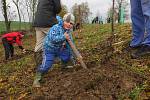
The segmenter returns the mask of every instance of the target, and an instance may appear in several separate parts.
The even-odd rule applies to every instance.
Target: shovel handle
[[[74,53],[79,61],[82,67],[86,69],[87,67],[84,62],[83,63],[82,57],[78,50],[77,50],[75,46],[71,40],[67,40]]]

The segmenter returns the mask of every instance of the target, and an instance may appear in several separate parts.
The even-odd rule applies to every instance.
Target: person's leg
[[[62,69],[67,68],[68,62],[71,62],[71,54],[69,49],[65,48],[64,49],[59,51],[59,56],[62,62]]]
[[[150,0],[141,0],[142,10],[144,15],[145,21],[145,31],[146,29],[145,33],[146,32],[144,41],[142,42],[142,46],[138,51],[137,49],[137,53],[136,51],[132,56],[134,58],[138,58],[142,56],[144,56],[150,54]]]
[[[147,33],[145,37],[145,39],[142,44],[150,46],[150,0],[141,0],[141,3],[144,16],[145,20],[145,25],[146,33]]]
[[[36,34],[36,40],[35,51],[34,49],[35,52],[42,51],[43,47],[43,45],[44,39],[50,28],[35,28]]]
[[[12,44],[10,44],[10,56],[13,57],[14,55],[14,48]]]
[[[47,72],[48,72],[48,71],[52,66],[55,56],[55,52],[45,51],[43,53],[43,60],[41,65],[39,66],[38,67],[35,77],[33,84],[33,87],[40,87],[40,80],[42,79],[42,75]]]
[[[56,55],[55,52],[51,51],[53,52],[49,51],[44,51],[43,54],[43,60],[41,65],[39,66],[37,71],[43,73],[49,72],[48,71],[52,66],[55,56]]]
[[[42,52],[44,39],[50,28],[35,28],[36,32],[36,44],[35,48],[34,52],[35,50],[34,57],[36,63],[36,67],[37,66],[41,65],[42,61],[42,54],[43,50]]]
[[[5,60],[8,60],[9,56],[10,48],[8,43],[6,39],[4,38],[3,37],[2,42],[4,47],[5,53]]]
[[[131,47],[135,47],[141,45],[142,41],[143,43],[145,28],[145,21],[144,16],[142,10],[141,4],[141,0],[130,0],[131,6],[131,12],[132,26],[133,31],[132,34],[133,32],[133,37],[131,42],[130,45]]]

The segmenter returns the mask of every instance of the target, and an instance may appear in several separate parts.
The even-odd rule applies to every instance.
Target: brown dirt
[[[150,62],[148,58],[136,60],[131,59],[129,53],[124,50],[121,52],[112,52],[115,50],[111,46],[109,40],[104,41],[95,45],[91,49],[87,48],[83,50],[80,50],[82,55],[84,55],[84,60],[88,67],[87,70],[78,65],[72,69],[68,69],[64,71],[60,71],[60,67],[55,67],[46,74],[43,79],[41,83],[42,87],[40,88],[33,88],[32,85],[35,72],[36,68],[35,67],[34,61],[29,59],[30,63],[25,66],[19,70],[10,71],[9,74],[0,78],[0,100],[37,100],[114,100],[123,99],[129,100],[133,99],[129,95],[134,88],[141,85],[145,82],[149,82],[150,75],[149,71],[144,71],[142,74],[133,69],[133,65],[136,64],[143,68],[145,67],[145,65],[149,66]],[[145,88],[140,95],[148,100],[150,96],[148,94],[150,90],[149,88]],[[23,55],[25,57],[33,59],[33,53],[29,53],[29,55]],[[18,60],[23,57],[23,56],[18,56],[13,61]],[[4,64],[1,61],[0,64]],[[144,100],[142,97],[140,100]]]

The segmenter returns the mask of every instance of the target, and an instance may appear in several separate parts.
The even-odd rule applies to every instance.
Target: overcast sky
[[[83,2],[88,2],[91,13],[92,11],[92,15],[94,18],[99,11],[99,13],[100,15],[105,16],[106,16],[106,14],[109,7],[110,9],[111,3],[112,5],[112,0],[61,0],[62,4],[66,5],[69,11],[70,11],[70,9],[75,3],[80,4]],[[16,6],[12,6],[12,10],[13,8],[14,7],[14,9],[17,9],[15,7]],[[2,19],[2,15],[0,15],[0,21]],[[10,1],[12,0],[7,0]]]
[[[93,14],[92,16],[96,16],[97,12],[99,12],[99,14],[103,15],[101,16],[106,16],[106,14],[108,9],[108,7],[109,9],[112,4],[112,0],[61,0],[62,4],[65,4],[68,8],[69,11],[70,9],[75,3],[80,4],[83,2],[88,2],[90,10]]]
[[[90,12],[92,12],[92,15],[90,16],[91,18],[96,16],[97,14],[98,13],[105,18],[108,10],[112,5],[112,0],[61,0],[61,3],[67,6],[67,7],[70,12],[70,9],[75,3],[80,4],[83,2],[88,2],[89,8],[90,8]],[[1,11],[0,14],[0,20],[3,18],[2,15]],[[14,5],[13,7],[11,4],[11,8],[14,9],[16,9]],[[9,2],[12,0],[8,0]],[[14,3],[9,3],[12,4]]]

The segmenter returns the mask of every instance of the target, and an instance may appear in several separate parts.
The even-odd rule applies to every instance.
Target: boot
[[[36,64],[36,66],[38,66],[42,64],[42,57],[43,59],[42,54],[44,52],[41,51],[37,51],[39,52],[34,52],[34,57]]]
[[[37,72],[33,83],[33,87],[40,87],[40,81],[42,78],[42,73],[38,72]]]

